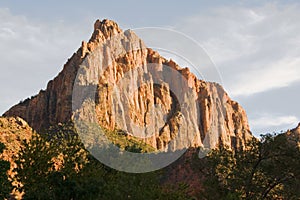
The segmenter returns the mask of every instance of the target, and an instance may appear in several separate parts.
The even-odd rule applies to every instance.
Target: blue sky
[[[40,89],[44,89],[48,81],[57,75],[66,61],[80,45],[82,40],[88,40],[92,31],[94,20],[108,18],[114,20],[124,29],[130,29],[153,26],[171,29],[181,32],[197,41],[206,51],[217,67],[223,80],[223,86],[232,98],[237,101],[245,108],[248,115],[252,131],[256,134],[283,130],[294,127],[300,120],[300,109],[297,104],[300,96],[299,90],[300,84],[300,18],[298,1],[191,1],[187,2],[166,0],[142,1],[133,0],[123,1],[57,1],[33,1],[1,0],[0,5],[0,55],[2,72],[0,76],[0,112],[2,113],[10,107],[21,100],[36,94]]]

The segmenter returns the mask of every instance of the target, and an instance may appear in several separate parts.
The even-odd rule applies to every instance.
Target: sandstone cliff
[[[232,101],[224,90],[219,84],[207,82],[200,80],[186,68],[179,67],[174,61],[163,58],[158,53],[146,47],[142,40],[130,30],[123,32],[115,22],[109,20],[97,21],[94,26],[94,31],[89,42],[84,42],[77,52],[73,54],[57,77],[49,82],[46,89],[34,97],[14,106],[3,115],[6,116],[19,116],[23,118],[36,130],[40,130],[56,124],[78,119],[83,119],[96,122],[107,129],[122,129],[127,133],[141,138],[147,143],[158,149],[178,149],[186,147],[196,147],[200,146],[211,147],[222,144],[235,148],[244,146],[246,140],[252,136],[249,127],[246,114],[242,107],[236,102]]]
[[[300,147],[300,122],[297,127],[293,129],[287,131],[285,134],[289,141],[293,144],[299,147]]]

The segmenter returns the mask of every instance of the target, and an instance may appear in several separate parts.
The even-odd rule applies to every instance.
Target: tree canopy
[[[10,168],[10,163],[7,161],[0,159],[0,199],[8,198],[11,191],[12,191],[12,187],[11,182],[8,177],[7,172]],[[2,154],[5,148],[5,145],[2,143],[0,143],[0,155]]]
[[[242,150],[232,151],[227,148],[221,148],[212,151],[208,157],[201,161],[196,161],[195,164],[201,172],[205,174],[206,180],[204,184],[205,190],[198,196],[203,199],[289,199],[300,199],[300,193],[299,189],[300,179],[300,154],[299,147],[290,142],[288,138],[284,134],[276,136],[268,134],[262,136],[261,141],[254,139],[248,143],[246,149]]]

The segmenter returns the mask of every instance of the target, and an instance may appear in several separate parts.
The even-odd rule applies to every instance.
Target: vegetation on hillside
[[[3,160],[0,158],[0,193],[0,199],[8,198],[10,193],[12,190],[11,180],[10,182],[9,179],[7,172],[10,168],[10,163],[7,161]],[[0,155],[2,154],[5,148],[5,145],[2,143],[0,143]]]
[[[276,136],[269,135],[262,136],[261,142],[256,139],[251,140],[245,150],[231,151],[226,148],[222,148],[214,150],[204,160],[194,160],[194,166],[199,172],[204,174],[205,179],[204,186],[204,190],[198,195],[199,199],[247,199],[251,200],[272,199],[300,199],[300,192],[299,188],[300,182],[300,153],[299,146],[295,145],[284,134]]]
[[[300,192],[297,188],[300,184],[300,159],[299,142],[285,134],[276,136],[270,135],[263,135],[261,141],[253,138],[244,150],[231,151],[224,147],[211,151],[208,156],[200,160],[197,155],[185,157],[184,162],[179,164],[184,167],[188,164],[192,166],[193,173],[202,174],[200,182],[204,184],[193,191],[193,186],[178,182],[164,184],[162,180],[168,179],[166,171],[171,168],[163,169],[155,172],[140,174],[133,174],[121,172],[107,167],[94,158],[84,147],[72,124],[59,124],[39,134],[32,133],[31,139],[24,139],[19,149],[18,155],[14,157],[14,162],[18,166],[14,169],[16,181],[23,184],[12,185],[7,176],[7,171],[10,167],[8,162],[0,160],[0,199],[7,198],[13,187],[22,193],[24,199],[147,199],[232,199],[300,199]],[[133,137],[129,137],[121,131],[111,131],[105,130],[106,137],[123,151],[130,151],[138,153],[155,151],[152,147]],[[5,147],[0,144],[0,155]]]
[[[58,125],[60,126],[49,128],[48,133],[44,132],[42,135],[34,134],[30,142],[26,143],[19,153],[19,158],[16,162],[18,166],[15,170],[19,181],[23,183],[23,187],[17,188],[24,193],[23,199],[120,199],[188,199],[184,188],[181,190],[175,191],[161,186],[160,179],[162,172],[154,172],[142,174],[131,174],[117,171],[105,166],[91,156],[84,148],[78,136],[74,131],[73,127],[68,125]],[[149,150],[142,143],[138,142],[136,143],[129,143],[133,152],[143,152]],[[123,146],[123,136],[118,142],[117,135],[114,136],[115,142]],[[127,144],[124,148],[129,147]]]
[[[110,141],[115,145],[119,147],[120,149],[132,152],[134,152],[139,153],[137,152],[143,153],[154,152],[155,150],[156,149],[147,144],[140,139],[133,136],[129,136],[121,130],[113,130],[115,131],[104,130],[105,134]]]

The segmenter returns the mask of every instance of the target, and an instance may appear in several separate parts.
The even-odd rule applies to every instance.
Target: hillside
[[[20,182],[16,179],[16,173],[17,172],[13,171],[17,166],[16,162],[14,162],[18,159],[19,155],[19,152],[24,145],[24,143],[30,141],[31,137],[32,137],[33,131],[31,127],[22,119],[18,117],[16,118],[6,118],[0,117],[0,143],[2,143],[6,146],[2,154],[0,154],[0,160],[2,159],[10,162],[10,169],[7,173],[9,177],[9,181],[10,179],[12,181],[12,185],[17,187],[20,186]],[[17,196],[15,197],[20,197],[21,195],[22,194],[15,189],[13,189],[13,194]]]

